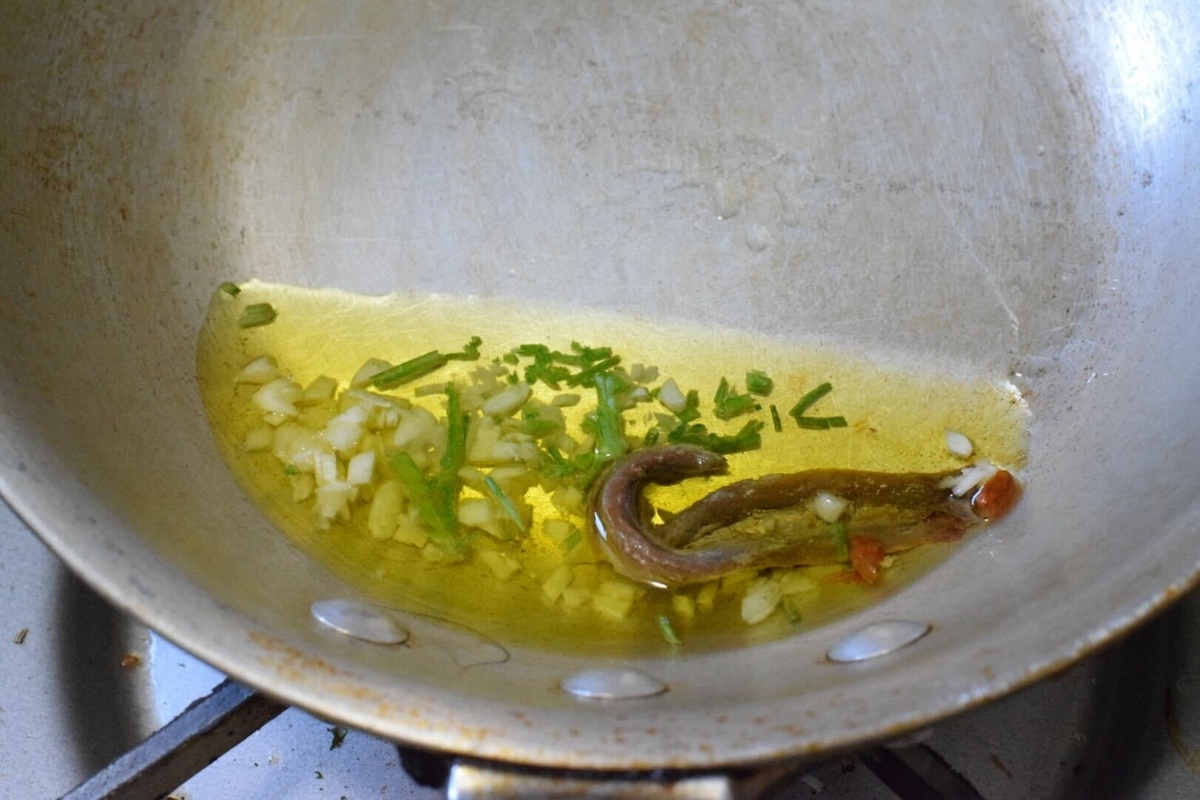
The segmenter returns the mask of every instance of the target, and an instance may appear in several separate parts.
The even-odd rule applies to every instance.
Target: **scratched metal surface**
[[[234,675],[326,716],[378,733],[512,760],[597,766],[703,765],[825,750],[887,736],[982,702],[1055,670],[1179,595],[1195,579],[1200,518],[1200,347],[1196,257],[1199,247],[1195,80],[1200,10],[1193,3],[735,3],[168,4],[144,1],[60,7],[16,3],[0,30],[0,91],[9,125],[0,133],[7,187],[0,212],[0,489],[54,550],[104,596]],[[196,329],[215,283],[248,276],[372,292],[407,287],[583,304],[734,324],[783,336],[822,337],[903,362],[969,364],[1009,377],[1026,391],[1036,419],[1025,500],[1012,519],[975,540],[923,582],[868,613],[934,622],[934,635],[877,665],[843,669],[816,662],[861,617],[754,651],[643,663],[673,690],[636,707],[581,709],[551,688],[577,661],[514,649],[509,661],[466,670],[454,658],[455,640],[396,654],[328,638],[310,625],[309,602],[347,591],[331,576],[286,546],[236,487],[212,446],[192,379]]]

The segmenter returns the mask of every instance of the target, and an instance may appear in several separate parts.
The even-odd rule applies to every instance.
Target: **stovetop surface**
[[[0,607],[5,627],[0,638],[0,798],[53,798],[75,786],[215,687],[224,676],[108,606],[68,572],[6,507],[0,502]],[[1194,593],[1131,636],[1062,673],[994,703],[944,721],[923,733],[927,743],[990,800],[1014,798],[1106,797],[1182,800],[1200,796],[1200,594]],[[393,744],[354,730],[339,738],[333,724],[290,708],[172,795],[193,800],[236,797],[248,800],[291,798],[436,798],[444,793],[415,785],[402,768]],[[896,796],[857,759],[844,757],[813,769],[783,796],[884,799]]]

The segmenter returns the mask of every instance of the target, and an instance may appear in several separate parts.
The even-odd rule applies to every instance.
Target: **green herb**
[[[832,385],[827,382],[821,384],[803,396],[788,413],[797,419],[802,415],[819,400],[832,391]]]
[[[736,390],[732,388],[726,378],[722,377],[714,398],[714,413],[719,419],[728,420],[753,411],[758,407],[753,397],[748,394],[738,394]]]
[[[318,770],[319,771],[315,771],[315,775],[317,780],[323,780],[324,776],[322,772]]]
[[[823,397],[832,391],[832,385],[826,381],[803,396],[789,412],[795,419],[801,429],[824,430],[847,427],[847,420],[842,416],[816,417],[808,417],[803,414]]]
[[[674,629],[670,620],[666,615],[658,615],[656,619],[659,629],[664,639],[668,644],[676,646],[682,644],[682,641]]]
[[[481,357],[479,349],[482,342],[481,336],[472,336],[468,343],[464,346],[461,352],[446,354],[446,360],[477,360]]]
[[[580,386],[592,381],[596,377],[620,363],[621,359],[619,356],[612,356],[589,366],[577,373],[570,375],[566,380],[567,386]]]
[[[231,297],[237,296],[241,290],[235,283],[229,282],[222,282],[218,287],[221,292]]]
[[[560,549],[569,553],[582,541],[582,534],[579,529],[575,529],[564,539],[560,545]]]
[[[643,445],[647,447],[654,446],[658,441],[660,434],[659,428],[653,426],[653,428],[648,429],[643,439]]]
[[[466,441],[469,416],[461,412],[459,395],[456,387],[452,382],[446,385],[447,403],[447,421],[448,429],[446,450],[439,464],[439,472],[434,483],[437,498],[449,519],[456,520],[456,510],[459,481],[458,473],[466,462]]]
[[[491,475],[487,475],[484,480],[485,484],[507,515],[516,525],[521,532],[526,532],[528,528],[524,520],[519,513],[512,501],[494,479]]]
[[[781,419],[777,408],[773,403],[769,407],[772,419],[774,430],[781,433],[783,429]]]
[[[844,522],[839,520],[831,525],[830,532],[834,540],[836,546],[839,559],[845,562],[849,557],[849,539],[846,526]]]
[[[514,353],[510,352],[505,354],[502,358],[503,362],[510,365],[516,365],[520,362],[518,356]]]
[[[464,544],[458,533],[456,516],[444,504],[442,494],[425,476],[409,454],[404,452],[394,452],[390,458],[390,463],[420,518],[424,522],[435,545],[448,554],[456,555],[462,552]]]
[[[699,395],[697,390],[691,390],[686,394],[685,407],[681,412],[675,412],[675,414],[682,422],[691,422],[700,417],[699,404]]]
[[[381,372],[371,378],[372,385],[378,389],[389,389],[410,381],[427,374],[445,365],[449,359],[439,351],[433,350]]]
[[[480,356],[479,349],[483,339],[474,335],[460,352],[444,354],[437,350],[430,351],[381,372],[372,377],[371,382],[376,389],[390,389],[420,377],[444,366],[451,360],[478,360]]]
[[[672,443],[683,443],[696,445],[717,453],[728,454],[757,449],[762,446],[761,431],[766,424],[757,420],[750,420],[733,436],[722,436],[709,432],[704,424],[690,424],[683,422],[668,433],[668,441]]]
[[[773,380],[764,372],[760,370],[751,370],[746,373],[746,384],[748,392],[755,395],[764,396],[768,396],[773,389]]]
[[[781,606],[789,623],[793,625],[798,625],[801,621],[801,616],[790,597],[785,596],[781,602]]]
[[[326,729],[331,733],[332,737],[330,748],[331,751],[341,747],[349,731],[346,727],[339,726]]]
[[[283,473],[290,477],[299,475],[300,471],[296,465],[292,464],[289,464],[284,467]]]
[[[600,460],[609,460],[618,458],[626,452],[626,444],[622,432],[621,415],[617,399],[618,382],[615,376],[607,373],[595,375],[594,382],[597,392],[597,407],[595,419],[596,431],[595,453]]]
[[[843,428],[848,426],[847,422],[845,418],[841,416],[833,417],[797,417],[796,421],[799,426],[804,429],[819,430],[827,430],[833,428]]]
[[[271,323],[277,318],[277,311],[270,303],[258,303],[246,306],[240,316],[237,323],[240,328],[247,328],[261,326]]]

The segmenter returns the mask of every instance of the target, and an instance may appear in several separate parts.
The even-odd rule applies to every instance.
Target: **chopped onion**
[[[741,616],[747,624],[754,625],[768,618],[774,611],[781,601],[783,596],[780,583],[770,578],[760,578],[753,583],[743,598],[741,606]]]
[[[507,580],[520,569],[519,563],[505,554],[492,550],[479,550],[477,559],[489,568],[496,577],[502,580]]]
[[[254,404],[265,413],[273,413],[291,417],[299,416],[299,411],[294,404],[303,396],[303,390],[299,385],[285,378],[276,378],[261,386],[254,394],[251,399]]]
[[[543,592],[547,598],[552,602],[557,601],[564,591],[571,583],[574,579],[574,575],[570,566],[566,564],[560,564],[551,574],[549,578],[542,585]]]
[[[280,377],[281,373],[274,358],[267,356],[263,356],[245,365],[234,379],[236,383],[256,384],[261,385]]]
[[[426,441],[433,428],[437,427],[437,420],[429,410],[419,406],[409,409],[400,411],[400,420],[393,437],[393,445],[402,448],[414,443]]]
[[[396,531],[403,503],[403,488],[399,481],[392,480],[384,483],[378,488],[372,500],[368,515],[368,529],[373,538],[380,540],[384,540],[392,537]]]
[[[985,459],[981,459],[976,464],[965,467],[957,477],[952,476],[944,483],[955,497],[961,497],[989,480],[997,474],[998,468]]]
[[[336,456],[331,452],[316,452],[312,458],[313,470],[319,487],[339,484],[338,473],[338,464]]]
[[[658,397],[661,404],[675,413],[679,413],[685,410],[687,406],[687,398],[672,377],[662,384],[659,390]]]
[[[527,401],[531,395],[532,390],[529,384],[523,381],[507,387],[483,401],[482,408],[483,413],[494,416],[505,416],[513,412]]]
[[[845,511],[849,504],[847,500],[827,492],[818,492],[810,503],[811,510],[823,521],[831,524],[837,521]]]
[[[373,377],[391,368],[393,365],[388,362],[381,359],[370,358],[358,369],[352,378],[350,384],[352,388],[361,388],[370,384]]]
[[[945,441],[947,449],[954,455],[963,458],[967,458],[971,456],[973,452],[973,445],[969,438],[960,432],[950,429],[945,429]]]
[[[247,434],[243,446],[243,451],[249,453],[271,451],[274,437],[274,432],[271,427],[264,426],[250,430]]]
[[[474,527],[484,527],[495,521],[495,513],[489,501],[485,498],[462,499],[458,504],[457,513],[457,521],[464,525]]]
[[[362,486],[370,483],[373,478],[376,454],[372,451],[357,453],[349,460],[346,470],[346,482],[353,486]]]
[[[305,404],[317,404],[324,403],[332,399],[338,387],[337,381],[329,376],[321,375],[312,381],[304,390],[302,399]]]

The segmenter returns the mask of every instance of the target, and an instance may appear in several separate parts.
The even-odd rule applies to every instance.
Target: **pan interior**
[[[66,562],[111,599],[226,671],[333,719],[435,747],[574,766],[697,765],[767,758],[879,737],[995,695],[1065,662],[1143,617],[1194,580],[1200,462],[1200,319],[1195,262],[1200,243],[1194,64],[1200,63],[1200,11],[1192,4],[906,3],[880,8],[820,2],[611,4],[516,3],[162,4],[145,1],[45,13],[38,3],[16,3],[0,33],[0,81],[6,120],[0,151],[8,178],[0,212],[0,483],[6,497]],[[283,541],[235,483],[210,435],[195,377],[195,341],[214,285],[249,278],[378,295],[398,290],[570,305],[829,343],[910,363],[958,364],[1012,380],[1029,400],[1032,420],[1026,500],[1005,526],[972,541],[910,591],[812,634],[743,651],[633,662],[670,682],[671,692],[637,707],[590,706],[583,731],[577,704],[552,689],[579,661],[513,647],[501,656],[460,631],[428,630],[429,645],[395,652],[332,638],[311,626],[309,603],[348,592],[346,584]],[[819,661],[840,634],[878,616],[932,622],[934,633],[877,665],[843,670]]]

